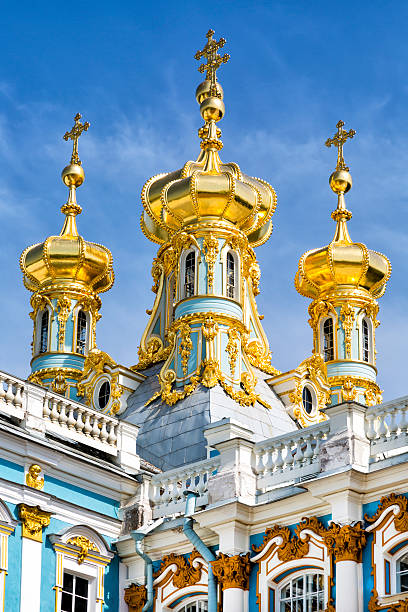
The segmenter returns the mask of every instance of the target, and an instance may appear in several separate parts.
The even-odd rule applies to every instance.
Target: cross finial
[[[208,62],[200,65],[198,69],[200,73],[206,72],[206,79],[210,81],[211,85],[210,93],[214,96],[217,95],[216,90],[216,72],[221,65],[222,64],[227,62],[230,58],[230,54],[219,55],[218,50],[224,46],[226,42],[225,38],[220,38],[218,42],[213,38],[215,31],[211,29],[207,32],[206,36],[208,40],[203,49],[196,52],[195,59],[200,60],[203,56]]]
[[[346,165],[344,160],[343,151],[343,147],[347,140],[353,138],[356,133],[356,130],[350,129],[349,131],[343,130],[344,122],[340,120],[336,125],[337,131],[332,138],[326,139],[325,145],[330,148],[332,145],[338,148],[338,157],[337,161],[336,170],[342,170],[349,171],[349,169]]]
[[[67,142],[70,138],[73,142],[73,150],[71,158],[71,164],[82,165],[78,155],[78,140],[83,131],[87,131],[90,126],[90,122],[81,123],[82,114],[77,113],[74,118],[75,123],[70,132],[67,131],[63,137]]]

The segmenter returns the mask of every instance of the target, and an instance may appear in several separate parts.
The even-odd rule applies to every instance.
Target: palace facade
[[[340,121],[325,145],[337,149],[337,161],[328,183],[338,202],[332,213],[334,236],[328,245],[308,251],[298,260],[295,289],[307,299],[313,351],[286,373],[272,366],[269,345],[255,301],[260,289],[260,270],[255,251],[270,238],[277,196],[269,182],[246,175],[236,162],[222,162],[220,121],[226,111],[217,71],[230,57],[219,53],[226,43],[209,30],[205,46],[195,56],[205,77],[195,91],[203,123],[199,131],[199,156],[176,170],[151,177],[142,189],[141,231],[159,247],[152,266],[153,301],[135,365],[125,366],[96,346],[96,331],[103,295],[114,283],[113,256],[107,247],[85,239],[78,233],[77,218],[82,210],[75,196],[85,177],[78,150],[79,137],[90,128],[79,113],[65,139],[73,144],[72,158],[61,174],[68,191],[61,232],[23,250],[20,261],[24,284],[29,291],[33,326],[31,371],[26,381],[0,371],[0,612],[343,612],[408,611],[408,470],[408,396],[384,403],[376,378],[376,334],[379,304],[392,270],[387,257],[350,238],[351,213],[346,207],[346,195],[353,185],[342,147],[356,135]]]

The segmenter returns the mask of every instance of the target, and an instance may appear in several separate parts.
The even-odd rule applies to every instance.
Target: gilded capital
[[[143,607],[147,600],[147,591],[145,586],[133,584],[124,590],[124,598],[125,602],[128,606],[129,612],[139,612]]]
[[[249,590],[249,578],[251,570],[250,554],[229,556],[223,553],[220,553],[216,560],[211,563],[213,572],[216,577],[222,586],[223,591],[230,588],[237,588],[243,590]]]
[[[366,543],[366,534],[361,522],[359,522],[354,525],[345,525],[341,526],[337,524],[333,523],[328,531],[327,542],[333,544],[333,551],[336,558],[336,562],[350,560],[358,563],[362,563],[362,551]]]
[[[41,510],[39,506],[33,507],[23,504],[19,504],[19,517],[22,522],[22,536],[38,542],[42,542],[42,529],[50,524],[51,513]]]

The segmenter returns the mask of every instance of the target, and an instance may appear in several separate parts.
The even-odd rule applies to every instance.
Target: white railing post
[[[220,466],[216,474],[210,477],[208,487],[210,504],[229,499],[239,498],[251,504],[255,501],[256,489],[256,477],[252,468],[253,443],[253,432],[240,423],[228,417],[205,427],[204,433],[209,447],[218,451],[220,458]]]
[[[140,467],[140,459],[136,452],[136,442],[139,430],[138,426],[122,421],[117,425],[117,443],[118,453],[116,461],[127,473],[134,473],[139,471]],[[109,431],[108,441],[111,435]],[[113,437],[115,435],[113,431],[112,433]]]

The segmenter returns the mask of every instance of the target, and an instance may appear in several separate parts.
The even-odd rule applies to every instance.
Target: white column
[[[26,537],[22,537],[22,553],[21,576],[21,593],[20,612],[40,612],[41,569],[42,546],[42,542],[35,541]]]
[[[361,570],[361,564],[350,560],[345,560],[336,562],[336,612],[362,612],[362,606],[363,602],[362,591],[359,587]]]
[[[245,597],[245,593],[242,589],[236,588],[228,588],[223,591],[223,604],[224,610],[234,612],[245,612],[245,607],[244,603]]]

